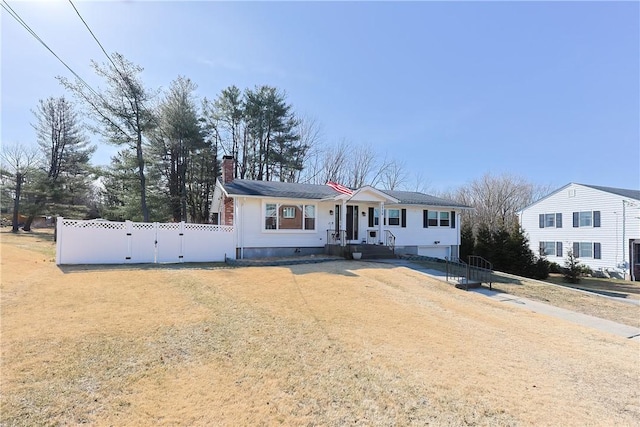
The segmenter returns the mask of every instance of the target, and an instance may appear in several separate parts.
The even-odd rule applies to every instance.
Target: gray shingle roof
[[[329,186],[323,185],[294,183],[271,181],[260,181],[240,179],[236,179],[231,182],[224,184],[224,188],[230,196],[258,196],[288,198],[303,199],[322,199],[336,196],[340,194]]]
[[[316,200],[330,198],[341,194],[336,191],[327,185],[306,184],[271,181],[260,181],[240,179],[236,179],[223,185],[229,196],[257,196],[283,198],[304,199],[311,199]],[[400,201],[399,204],[413,204],[435,206],[468,208],[468,206],[449,200],[440,198],[417,192],[378,190]]]
[[[379,190],[382,192],[400,201],[399,204],[413,204],[434,206],[451,207],[469,208],[469,206],[450,200],[437,197],[418,192],[417,192],[386,190]]]
[[[581,185],[602,191],[607,192],[636,200],[640,200],[640,190],[636,190],[624,189],[609,187],[591,185],[583,184],[579,184]]]

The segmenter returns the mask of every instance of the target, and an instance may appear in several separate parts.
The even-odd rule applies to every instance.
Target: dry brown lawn
[[[53,261],[53,245],[47,235],[14,235],[2,232],[1,326],[2,362],[0,424],[5,425],[242,425],[373,425],[640,425],[640,343],[505,305],[428,278],[408,269],[351,261],[283,267],[216,268],[210,265],[194,267],[58,268]]]

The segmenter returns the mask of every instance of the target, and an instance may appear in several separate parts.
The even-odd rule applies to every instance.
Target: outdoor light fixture
[[[434,241],[434,244],[438,245],[440,242],[441,241]]]
[[[362,216],[365,217],[366,216],[366,212],[364,211],[362,211]]]
[[[332,215],[334,214],[334,211],[333,210],[329,210],[329,215],[333,216]]]

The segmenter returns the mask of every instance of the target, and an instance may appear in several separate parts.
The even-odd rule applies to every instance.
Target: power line
[[[82,16],[74,4],[72,0],[68,0],[71,5],[80,19],[83,23],[91,35],[107,58],[111,63],[120,76],[124,79],[124,76],[120,72],[110,55],[107,52],[87,23]]]
[[[55,53],[19,15],[18,13],[13,10],[6,0],[2,0],[0,4],[9,14],[15,20],[30,34],[38,41],[61,63],[83,84],[91,91],[94,95],[99,96],[99,94],[63,60]]]
[[[117,66],[102,44],[99,40],[74,4],[72,0],[68,0],[78,16],[102,51],[107,58],[111,63],[115,70],[121,78],[124,83],[128,86],[130,86],[130,83]],[[166,138],[168,138],[163,129],[157,118],[145,105],[141,103],[140,105],[140,109],[147,113],[151,119],[155,122],[161,134]]]

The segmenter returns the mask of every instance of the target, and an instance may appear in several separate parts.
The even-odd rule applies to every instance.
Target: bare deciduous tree
[[[405,161],[391,160],[383,170],[381,178],[381,182],[385,189],[390,190],[397,190],[407,181],[408,177],[406,165]]]
[[[475,210],[464,214],[476,230],[481,225],[486,226],[489,231],[493,232],[500,228],[513,229],[517,224],[517,212],[548,192],[549,187],[534,184],[521,177],[508,174],[496,176],[487,173],[480,178],[473,181],[467,185],[458,189],[454,196],[457,201],[472,206]]]
[[[31,147],[18,144],[11,144],[9,145],[3,145],[0,154],[1,168],[3,177],[5,176],[11,180],[10,189],[13,199],[12,233],[18,232],[19,226],[19,221],[20,203],[23,190],[23,185],[26,181],[29,175],[37,169],[39,153],[36,147]]]

